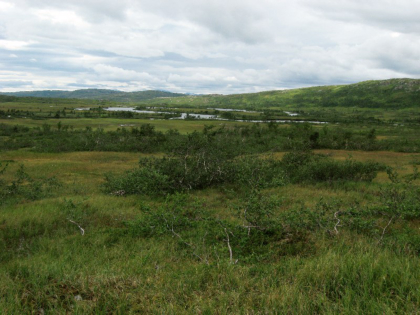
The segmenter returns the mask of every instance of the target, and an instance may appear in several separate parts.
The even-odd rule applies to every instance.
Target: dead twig
[[[338,227],[342,226],[340,224],[341,220],[338,217],[338,215],[342,212],[340,211],[336,211],[334,214],[334,218],[336,221],[335,225],[334,226],[333,230],[331,230],[327,229],[327,232],[331,235],[333,234],[338,235],[339,233]],[[322,229],[322,226],[320,222],[318,220],[318,224]]]
[[[68,221],[76,225],[80,230],[81,235],[83,236],[85,233],[85,231],[79,224],[72,220],[68,219]]]
[[[383,228],[381,236],[378,242],[379,245],[382,241],[384,237],[384,235],[386,231],[386,230],[392,222],[394,220],[395,216],[392,216],[390,220],[388,221],[387,225]]]
[[[341,221],[338,217],[338,216],[341,212],[342,211],[338,211],[334,213],[334,217],[337,221],[334,227],[334,230],[337,235],[339,232],[337,228],[337,227],[341,225],[340,224]]]
[[[242,227],[247,229],[248,231],[248,236],[250,236],[251,227],[252,228],[256,228],[262,230],[263,230],[265,229],[261,227],[256,225],[242,225]]]
[[[224,228],[225,233],[227,237],[226,242],[227,240],[227,245],[229,250],[230,258],[230,264],[235,264],[239,261],[237,259],[234,263],[233,260],[233,256],[232,247],[231,249],[229,234],[226,228]]]
[[[232,248],[230,244],[230,240],[229,233],[233,235],[234,234],[230,231],[228,232],[227,228],[226,228],[222,222],[222,221],[219,220],[218,222],[224,230],[225,233],[227,238],[226,239],[227,244],[229,252],[230,260],[230,264],[236,264],[238,261],[239,260],[233,261],[233,253]]]

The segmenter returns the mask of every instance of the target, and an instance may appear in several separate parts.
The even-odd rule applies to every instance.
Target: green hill
[[[97,89],[87,89],[72,91],[41,91],[6,93],[1,98],[13,96],[20,97],[62,98],[71,99],[102,100],[118,102],[152,104],[166,106],[201,107],[215,107],[257,109],[275,108],[288,109],[295,109],[317,107],[347,107],[399,109],[420,107],[420,79],[390,79],[377,81],[367,81],[354,84],[331,86],[322,86],[285,90],[269,91],[257,93],[226,95],[211,95],[189,96],[189,95],[155,90],[134,92],[124,92],[115,90]]]
[[[148,101],[148,103],[156,103],[177,106],[184,105],[193,106],[237,108],[260,109],[276,107],[277,108],[291,108],[295,109],[313,107],[348,107],[400,109],[405,108],[420,107],[420,80],[416,79],[389,79],[391,80],[371,81],[367,81],[355,84],[334,86],[322,86],[287,90],[271,91],[247,94],[225,95],[186,96],[175,99],[158,100],[156,99]]]

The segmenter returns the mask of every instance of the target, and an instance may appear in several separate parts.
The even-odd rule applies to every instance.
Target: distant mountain
[[[215,94],[211,95],[194,95],[174,93],[155,90],[135,92],[124,92],[115,90],[99,89],[87,89],[72,91],[41,91],[6,93],[0,93],[0,101],[6,101],[6,97],[32,97],[78,99],[103,100],[119,102],[135,103],[142,102],[150,104],[161,105],[196,107],[217,107],[251,109],[277,108],[286,109],[297,109],[311,107],[344,107],[387,108],[399,109],[406,108],[420,108],[420,79],[390,79],[388,80],[366,81],[354,84],[329,86],[322,86],[285,90],[270,91],[255,93],[224,95]]]
[[[0,94],[19,97],[30,97],[53,98],[64,98],[83,99],[106,100],[124,102],[137,102],[155,98],[170,97],[176,97],[185,96],[185,94],[175,93],[164,91],[153,90],[134,92],[125,92],[116,90],[100,89],[82,89],[73,91],[54,90],[32,91],[1,93]]]

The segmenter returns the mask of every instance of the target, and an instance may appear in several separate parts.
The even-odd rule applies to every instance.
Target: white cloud
[[[9,10],[13,8],[14,6],[14,4],[9,2],[0,1],[0,11],[3,11],[4,12]]]
[[[61,24],[68,25],[72,27],[82,28],[84,27],[88,27],[89,25],[82,17],[78,16],[75,12],[67,10],[45,9],[35,10],[34,13],[40,20],[45,20],[52,23],[54,25]]]
[[[0,49],[13,50],[22,50],[24,49],[32,43],[28,41],[28,42],[16,40],[10,40],[0,39]]]

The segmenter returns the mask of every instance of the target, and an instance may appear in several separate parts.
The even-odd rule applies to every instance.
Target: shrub
[[[339,180],[366,181],[370,182],[374,179],[379,171],[386,170],[385,166],[375,162],[360,162],[349,159],[343,162],[337,161],[325,155],[315,154],[309,151],[305,151],[301,152],[292,152],[285,155],[282,160],[285,169],[291,181],[295,183],[300,182],[334,181]]]
[[[105,177],[106,181],[103,185],[105,192],[117,195],[133,194],[148,195],[155,195],[171,193],[174,189],[168,177],[160,173],[153,168],[142,167],[142,168],[131,170],[122,175],[107,174]]]
[[[234,177],[232,178],[232,182],[248,188],[259,188],[278,187],[286,185],[288,181],[287,175],[281,162],[271,157],[261,158],[253,156],[245,156],[231,161]]]
[[[122,175],[107,174],[105,179],[104,190],[109,193],[124,194],[135,194],[154,195],[208,188],[216,185],[229,184],[235,184],[242,187],[253,188],[263,188],[286,185],[287,179],[280,162],[270,158],[264,159],[252,157],[243,157],[235,159],[229,159],[222,154],[217,156],[215,152],[209,152],[204,150],[180,157],[146,158],[140,160],[139,168],[129,171]]]

